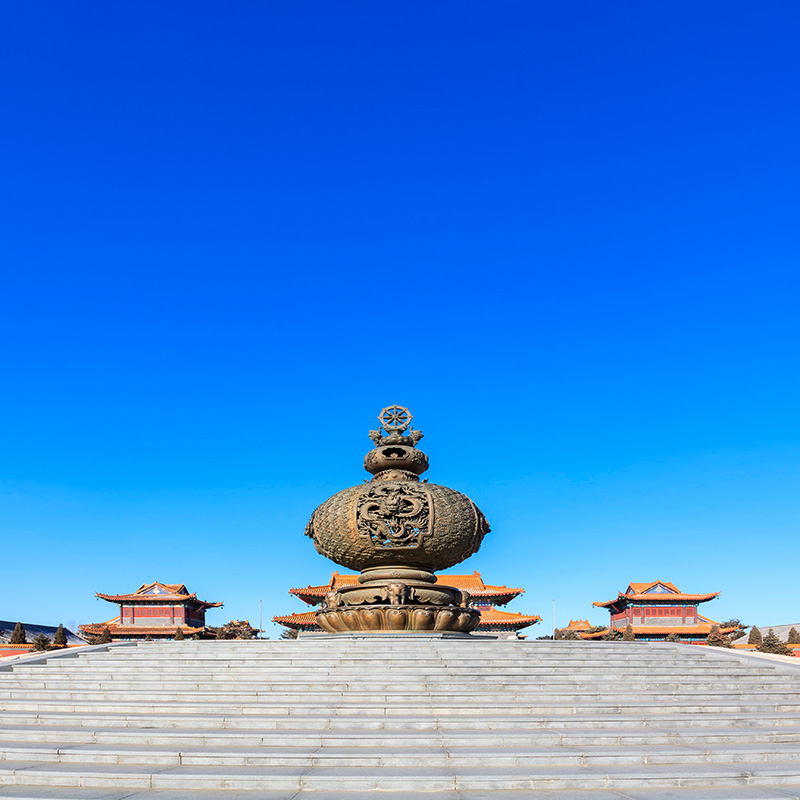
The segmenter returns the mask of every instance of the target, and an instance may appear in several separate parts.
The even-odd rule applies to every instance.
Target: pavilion
[[[658,580],[648,583],[632,583],[613,600],[593,603],[594,607],[607,608],[610,613],[610,627],[591,633],[578,631],[582,639],[598,639],[608,634],[611,630],[622,632],[630,625],[637,640],[648,641],[662,641],[669,637],[685,642],[704,642],[713,626],[718,623],[698,613],[698,605],[716,598],[720,592],[701,594],[685,594],[672,583]],[[739,630],[738,626],[721,627],[721,632],[726,634]]]
[[[97,598],[119,605],[120,611],[119,615],[105,622],[88,624],[79,626],[81,633],[91,636],[99,636],[107,627],[113,640],[158,639],[172,639],[180,628],[184,636],[196,636],[200,638],[215,638],[205,625],[205,613],[207,609],[220,607],[224,604],[199,600],[195,593],[189,593],[184,584],[166,584],[154,582],[142,586],[130,594],[115,595],[96,593]]]

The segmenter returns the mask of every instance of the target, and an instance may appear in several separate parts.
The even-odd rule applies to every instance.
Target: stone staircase
[[[286,800],[303,797],[315,800],[430,798],[453,800],[508,800],[531,797],[564,800],[783,800],[800,797],[800,664],[750,657],[710,648],[668,644],[475,640],[378,636],[372,639],[324,637],[287,641],[164,642],[92,647],[0,669],[0,797],[33,800],[201,800]]]

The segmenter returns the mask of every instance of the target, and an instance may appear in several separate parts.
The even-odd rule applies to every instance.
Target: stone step
[[[738,762],[800,762],[800,748],[794,743],[758,743],[720,744],[712,747],[683,744],[648,746],[626,744],[616,747],[605,745],[584,746],[444,745],[398,747],[393,746],[305,745],[278,743],[254,746],[145,746],[116,743],[111,747],[95,744],[62,746],[15,742],[0,744],[0,761],[28,761],[69,764],[123,764],[187,766],[296,766],[366,767],[373,766],[400,767],[450,767],[454,769],[479,764],[483,767],[528,766],[536,768],[566,766],[656,765],[719,764]]]
[[[488,663],[559,664],[588,663],[617,665],[626,663],[650,665],[682,663],[691,666],[699,666],[727,661],[713,655],[694,658],[667,657],[635,654],[626,655],[554,654],[548,656],[509,654],[502,658],[499,654],[483,653],[466,655],[456,653],[406,657],[387,653],[379,654],[374,653],[362,660],[374,664],[390,661],[410,666],[445,663],[454,665],[462,663],[472,666]],[[185,663],[224,664],[228,662],[242,664],[261,662],[290,665],[321,663],[333,663],[356,664],[363,659],[356,657],[343,657],[336,654],[314,654],[294,653],[289,656],[261,653],[221,655],[217,654],[206,656],[202,654],[178,657],[167,655],[125,655],[125,651],[113,651],[107,654],[95,651],[71,651],[66,659],[59,653],[47,654],[50,661],[67,661],[98,664],[103,662],[130,663]]]
[[[511,717],[565,713],[579,715],[599,713],[645,713],[654,716],[665,713],[702,714],[706,713],[773,712],[800,715],[800,694],[789,698],[764,696],[761,700],[742,700],[727,696],[712,700],[698,700],[690,695],[673,699],[662,694],[657,699],[635,695],[629,698],[585,699],[573,705],[555,700],[508,700],[483,703],[480,698],[439,703],[435,698],[416,697],[413,702],[396,702],[392,699],[378,699],[371,701],[364,698],[329,700],[324,707],[324,713],[332,717],[365,715],[402,716],[415,712],[443,717],[461,717],[480,716],[490,711]],[[222,715],[246,715],[261,714],[303,716],[320,714],[320,705],[314,702],[288,702],[279,696],[268,696],[255,702],[241,702],[218,699],[203,701],[188,695],[186,700],[107,700],[75,701],[51,699],[41,700],[3,699],[3,710],[42,713],[54,711],[77,713],[98,713],[112,711],[116,714],[148,713],[157,714],[191,714],[214,713]]]
[[[223,790],[236,789],[261,790],[328,791],[334,789],[361,792],[389,790],[434,792],[446,790],[521,791],[626,789],[646,787],[734,787],[800,783],[800,762],[738,762],[734,764],[631,765],[591,766],[464,766],[454,770],[448,767],[334,766],[188,766],[112,764],[66,764],[29,761],[0,761],[0,785],[103,787],[135,789]]]
[[[365,670],[315,667],[289,668],[280,667],[272,669],[263,664],[254,669],[231,669],[210,672],[197,666],[174,668],[167,666],[152,665],[144,668],[129,666],[94,668],[90,671],[97,676],[136,676],[144,669],[151,675],[169,674],[176,676],[220,677],[242,675],[302,676],[346,680],[363,680]],[[376,679],[395,677],[418,680],[436,680],[452,681],[477,678],[530,680],[548,676],[561,676],[568,674],[577,679],[583,674],[579,671],[554,668],[527,667],[523,668],[492,667],[488,666],[472,670],[443,667],[437,670],[416,670],[409,668],[391,669],[390,665],[384,665],[381,669],[372,671]],[[752,676],[760,674],[746,667],[699,667],[692,670],[692,675],[723,679],[735,676]],[[629,666],[619,668],[599,667],[587,669],[585,674],[610,679],[621,680],[642,675],[644,670]],[[16,666],[12,675],[37,677],[55,674],[47,665]],[[644,671],[656,678],[664,677],[680,680],[686,669],[679,667],[661,667]],[[61,666],[57,671],[60,675],[86,675],[86,670],[79,664]]]
[[[8,709],[16,702],[31,702],[84,701],[88,703],[137,703],[158,704],[184,702],[188,694],[192,703],[257,704],[264,706],[291,704],[301,706],[313,705],[358,706],[381,704],[387,707],[422,703],[465,705],[463,694],[432,691],[422,688],[412,692],[316,692],[299,690],[295,692],[276,692],[267,687],[249,691],[235,686],[221,691],[178,690],[134,689],[94,691],[65,689],[26,689],[0,690],[0,698]],[[525,709],[543,705],[600,702],[604,705],[628,705],[635,700],[637,704],[648,702],[690,704],[695,707],[698,703],[732,702],[732,691],[679,691],[663,689],[622,694],[599,691],[554,691],[528,688],[503,692],[481,692],[474,702],[465,704],[480,712],[489,706],[513,704]],[[735,693],[736,706],[753,701],[762,706],[766,703],[793,703],[800,708],[800,699],[797,690],[771,689]]]
[[[498,654],[482,653],[466,655],[457,653],[417,656],[408,656],[372,653],[363,659],[359,657],[345,657],[335,654],[314,654],[294,653],[290,655],[275,655],[268,652],[247,654],[178,656],[162,655],[126,655],[127,651],[113,651],[107,654],[102,652],[77,650],[70,652],[68,659],[59,653],[48,654],[48,661],[92,663],[184,663],[223,664],[227,663],[246,664],[261,662],[289,665],[321,663],[338,663],[354,665],[361,661],[376,664],[390,661],[409,666],[418,666],[428,664],[453,664],[481,665],[487,662],[525,664],[568,664],[579,663],[610,664],[614,665],[627,663],[645,665],[671,664],[680,663],[690,666],[719,663],[721,659],[711,656],[692,658],[666,657],[641,654],[581,655],[553,654],[548,656],[509,654],[501,658]]]
[[[382,800],[487,800],[494,798],[505,800],[531,800],[531,792],[526,790],[492,792],[464,790],[441,790],[433,792],[410,790],[381,790],[380,793],[333,789],[313,790],[285,790],[265,789],[259,790],[227,789],[223,790],[181,789],[155,790],[143,789],[79,788],[61,786],[7,786],[2,791],[2,797],[20,800],[302,800],[351,800],[378,796]],[[786,785],[770,786],[730,786],[724,789],[714,788],[667,788],[650,785],[646,788],[618,790],[591,790],[587,792],[567,790],[546,790],[536,788],[535,800],[798,800],[799,795]]]
[[[47,743],[60,746],[79,744],[119,744],[185,746],[259,747],[276,745],[319,747],[328,746],[404,748],[471,745],[498,747],[548,746],[627,745],[687,744],[709,747],[719,744],[743,743],[800,742],[800,720],[792,727],[712,727],[698,728],[610,727],[602,729],[546,729],[430,730],[310,730],[214,729],[136,728],[119,729],[107,728],[31,725],[4,725],[0,732],[0,742]]]
[[[0,680],[0,691],[15,691],[19,689],[44,689],[78,691],[112,691],[146,689],[187,692],[238,689],[245,691],[269,691],[277,693],[296,691],[319,694],[345,691],[350,693],[435,692],[439,695],[458,692],[462,696],[476,694],[487,696],[492,693],[525,690],[532,692],[552,691],[607,692],[610,686],[606,680],[566,680],[558,677],[521,681],[494,681],[460,682],[455,688],[450,681],[357,681],[311,681],[265,678],[261,680],[245,677],[230,681],[211,680],[207,676],[201,681],[166,677],[128,678],[109,678],[98,680],[59,675],[55,672],[53,677],[29,678],[17,677]],[[680,680],[658,680],[628,679],[625,684],[626,692],[674,691],[684,689],[688,691],[797,691],[797,681],[783,676],[770,675],[723,681],[688,677]]]
[[[336,717],[321,713],[305,716],[253,714],[237,714],[228,716],[216,714],[171,714],[167,716],[154,714],[96,713],[49,712],[33,715],[27,712],[0,711],[0,725],[29,725],[36,729],[48,725],[79,724],[83,727],[101,729],[151,728],[170,727],[177,730],[186,728],[229,729],[248,729],[256,727],[264,731],[289,729],[351,731],[397,730],[426,731],[478,730],[485,731],[500,729],[531,730],[557,730],[566,729],[597,730],[629,725],[645,728],[669,726],[676,729],[727,726],[749,728],[768,727],[776,730],[800,724],[797,715],[757,712],[703,713],[625,714],[613,712],[589,714],[554,714],[517,717],[487,714],[471,717],[464,716],[440,717],[432,713],[403,716],[369,715]]]

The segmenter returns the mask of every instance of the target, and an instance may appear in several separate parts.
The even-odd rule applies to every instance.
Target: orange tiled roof
[[[626,592],[620,592],[615,600],[603,602],[592,602],[595,607],[607,607],[623,601],[630,600],[668,603],[677,601],[690,602],[705,602],[718,596],[719,592],[703,594],[684,594],[673,583],[658,580],[647,583],[630,583]],[[657,585],[661,585],[671,590],[670,592],[658,593],[648,593],[648,590]]]
[[[573,630],[585,630],[594,627],[586,620],[570,620],[570,621],[566,629]]]
[[[467,590],[473,597],[492,597],[498,598],[508,597],[502,604],[525,592],[523,588],[518,588],[485,584],[480,573],[476,571],[471,575],[440,574],[436,576],[436,582]],[[302,587],[290,589],[289,593],[299,597],[309,604],[316,604],[329,591],[358,584],[358,574],[342,574],[335,570],[328,585]]]
[[[481,627],[488,626],[511,625],[517,628],[527,627],[540,621],[541,617],[534,615],[526,615],[508,612],[497,609],[481,609]],[[315,612],[308,611],[294,614],[273,617],[273,621],[288,627],[297,628],[305,627],[314,628],[318,627]]]
[[[649,583],[630,583],[629,587],[634,594],[641,594],[655,586],[660,584],[672,590],[674,593],[679,594],[680,592],[674,584],[670,582],[661,581],[657,580]]]
[[[698,625],[688,626],[643,626],[631,625],[634,635],[667,634],[673,633],[679,635],[703,635],[707,636],[710,632],[713,623],[702,623]],[[600,638],[609,632],[608,627],[607,629],[594,633],[585,633],[580,635],[585,639],[592,638]],[[725,627],[720,629],[721,633],[726,634],[738,630],[738,627]],[[624,628],[613,628],[621,633],[624,633]]]
[[[111,623],[96,623],[80,625],[79,629],[84,632],[93,635],[101,635],[107,626],[111,635],[135,635],[170,634],[175,633],[179,627],[186,635],[191,634],[201,633],[206,631],[206,626],[194,627],[186,625],[143,626],[137,625],[122,625]]]
[[[524,615],[520,613],[513,613],[494,608],[481,609],[481,619],[479,627],[501,625],[510,625],[520,628],[527,627],[540,621],[541,617],[537,615]]]
[[[296,629],[300,627],[318,627],[316,621],[316,614],[312,611],[305,612],[273,617],[271,621]]]
[[[199,607],[206,608],[220,607],[224,604],[199,600],[194,592],[190,594],[184,584],[165,584],[158,582],[153,582],[148,584],[144,584],[133,593],[121,595],[115,595],[96,593],[96,597],[112,602],[121,603],[128,602],[143,603],[184,602],[188,600],[194,601]],[[149,591],[155,587],[165,591],[161,593],[153,593]]]

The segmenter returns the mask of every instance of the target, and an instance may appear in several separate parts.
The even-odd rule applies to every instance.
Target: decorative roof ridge
[[[143,602],[162,603],[166,601],[182,601],[193,600],[199,604],[208,608],[217,607],[222,607],[225,603],[200,600],[196,593],[186,594],[174,594],[170,595],[164,594],[155,595],[131,593],[133,594],[122,594],[114,595],[97,592],[95,597],[112,602],[119,602],[132,601],[138,603]]]
[[[696,600],[700,602],[712,599],[719,596],[720,592],[696,594],[681,593],[675,594],[632,594],[619,592],[616,599],[608,601],[595,601],[591,604],[598,607],[611,605],[622,600],[643,600],[668,603],[683,600]]]

